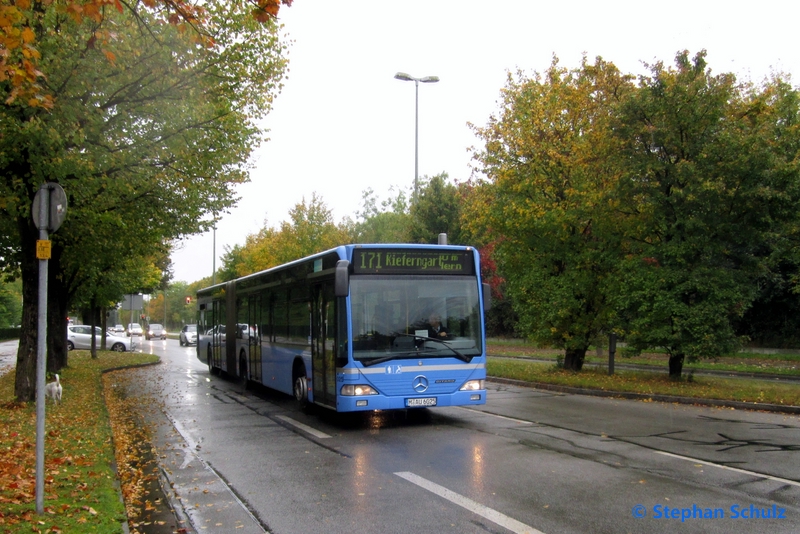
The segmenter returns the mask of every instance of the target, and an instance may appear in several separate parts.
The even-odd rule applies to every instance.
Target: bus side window
[[[238,299],[237,306],[237,320],[238,326],[236,333],[236,338],[241,339],[246,338],[246,327],[249,323],[249,303],[247,297],[242,297]],[[243,328],[239,325],[244,325],[244,328]]]

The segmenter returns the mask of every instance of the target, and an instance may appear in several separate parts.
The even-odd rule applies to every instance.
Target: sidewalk
[[[179,421],[175,420],[170,414],[165,398],[176,393],[171,389],[163,390],[164,382],[158,378],[168,372],[164,367],[167,363],[162,360],[160,364],[116,371],[123,374],[115,382],[116,387],[121,388],[123,397],[137,400],[133,404],[140,422],[149,429],[150,441],[154,454],[149,460],[157,466],[158,478],[149,488],[151,502],[160,499],[168,504],[168,508],[159,510],[162,521],[135,519],[135,530],[144,534],[193,534],[199,533],[218,534],[233,532],[239,534],[265,534],[264,530],[245,505],[212,467],[202,457],[200,444],[194,441]],[[170,520],[167,514],[174,514],[174,520]]]

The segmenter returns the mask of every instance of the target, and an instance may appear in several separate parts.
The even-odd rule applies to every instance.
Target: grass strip
[[[125,507],[121,500],[114,468],[115,454],[109,415],[104,402],[102,376],[104,370],[158,361],[157,356],[138,353],[120,353],[100,351],[98,359],[91,359],[89,351],[72,351],[69,356],[69,367],[62,370],[60,374],[63,390],[62,404],[56,405],[48,399],[45,420],[45,462],[44,515],[36,514],[35,498],[36,466],[35,452],[36,436],[36,403],[14,403],[14,370],[0,377],[0,531],[11,534],[36,532],[41,533],[82,532],[114,533],[122,531],[121,524],[127,520]]]
[[[694,370],[730,371],[742,373],[757,374],[768,374],[792,376],[800,376],[800,355],[786,354],[738,353],[734,355],[722,356],[715,359],[707,359],[684,364],[684,373]],[[488,353],[492,356],[503,356],[521,358],[531,358],[551,360],[554,362],[563,357],[563,350],[547,349],[540,349],[530,344],[520,343],[497,342],[490,340],[487,346]],[[668,366],[667,362],[668,358],[665,354],[650,353],[637,357],[628,357],[618,353],[615,360],[617,364],[625,364],[646,365],[665,372]],[[593,351],[586,354],[585,364],[599,364],[604,365],[608,363],[607,355],[600,357],[595,356]]]
[[[648,395],[668,395],[702,399],[728,400],[748,403],[771,404],[791,406],[800,406],[800,387],[796,384],[786,384],[768,380],[696,376],[691,381],[686,379],[678,381],[672,380],[666,374],[632,371],[620,371],[611,376],[603,369],[585,368],[579,373],[556,368],[553,364],[511,359],[499,359],[489,357],[487,364],[487,374],[491,376],[526,381],[608,391],[638,393]]]

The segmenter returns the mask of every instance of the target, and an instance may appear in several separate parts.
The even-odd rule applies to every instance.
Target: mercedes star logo
[[[412,383],[412,387],[416,392],[421,393],[425,392],[428,388],[428,380],[424,375],[419,375],[414,378]]]

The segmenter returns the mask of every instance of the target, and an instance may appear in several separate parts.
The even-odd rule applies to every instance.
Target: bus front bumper
[[[433,396],[393,396],[389,397],[380,395],[348,396],[338,395],[337,400],[337,411],[344,412],[378,410],[400,410],[417,408],[478,405],[486,404],[486,389],[470,391],[459,391],[449,394],[441,394]]]

